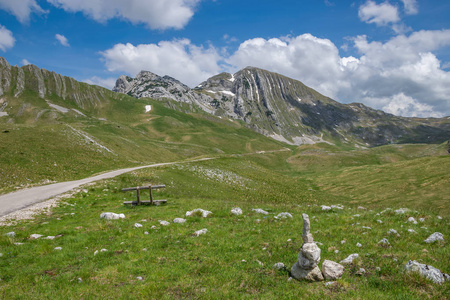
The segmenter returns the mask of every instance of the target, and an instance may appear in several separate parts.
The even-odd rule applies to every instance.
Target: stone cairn
[[[297,262],[293,266],[291,270],[291,276],[296,279],[299,280],[320,281],[324,280],[322,273],[318,266],[320,259],[321,250],[314,242],[312,235],[310,232],[310,222],[308,214],[302,214],[303,222],[303,235],[302,233],[303,244],[301,248],[299,253]]]

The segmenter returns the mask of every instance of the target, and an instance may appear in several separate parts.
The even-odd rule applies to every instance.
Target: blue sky
[[[435,117],[450,116],[450,1],[436,0],[361,0],[357,1],[333,0],[145,0],[0,0],[0,54],[13,65],[32,64],[83,81],[111,88],[118,76],[122,74],[134,76],[141,70],[148,70],[160,75],[170,75],[192,87],[221,71],[234,72],[249,65],[266,69],[294,78],[330,97],[344,103],[357,102],[398,115],[409,116]]]

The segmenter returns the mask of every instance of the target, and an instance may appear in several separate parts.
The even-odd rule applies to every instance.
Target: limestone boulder
[[[298,262],[296,262],[291,269],[291,276],[296,279],[298,280],[317,281],[322,281],[325,279],[324,278],[321,271],[320,270],[317,266],[315,268],[309,269],[304,269],[300,266]]]
[[[445,281],[445,277],[443,273],[438,269],[429,265],[419,263],[416,261],[412,261],[410,260],[405,266],[404,268],[406,272],[415,272],[420,274],[425,277],[426,277],[436,283],[441,284]]]
[[[344,273],[345,267],[340,264],[333,261],[328,260],[324,260],[323,264],[322,265],[322,273],[325,279],[328,280],[336,280],[340,278],[341,278]]]

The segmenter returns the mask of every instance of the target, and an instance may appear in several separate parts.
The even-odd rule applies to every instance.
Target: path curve
[[[78,180],[63,182],[30,188],[18,191],[3,195],[0,195],[0,217],[7,215],[11,213],[25,208],[36,203],[44,201],[69,191],[82,185],[92,182],[105,179],[112,178],[125,173],[141,169],[177,164],[178,163],[185,163],[203,161],[214,159],[215,158],[202,158],[200,159],[177,162],[161,163],[143,166],[127,168],[117,170],[108,172],[98,175]]]

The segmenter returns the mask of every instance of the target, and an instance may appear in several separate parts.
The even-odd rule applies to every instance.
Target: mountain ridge
[[[131,82],[125,90],[120,87],[120,77],[114,90],[139,98],[143,97],[166,98],[197,105],[206,112],[217,116],[230,118],[242,121],[250,128],[262,134],[287,143],[297,145],[324,142],[337,143],[335,142],[353,143],[358,146],[378,146],[392,143],[413,142],[429,143],[434,142],[442,142],[450,138],[450,118],[411,118],[395,116],[366,106],[360,103],[343,104],[321,94],[298,81],[280,74],[254,67],[247,67],[233,74],[223,72],[208,79],[192,89],[177,81],[183,88],[174,89],[172,85],[165,89],[162,83],[155,89],[153,79],[145,75],[135,79],[127,76],[127,81]],[[164,78],[150,72],[157,77],[160,82],[170,85]]]

